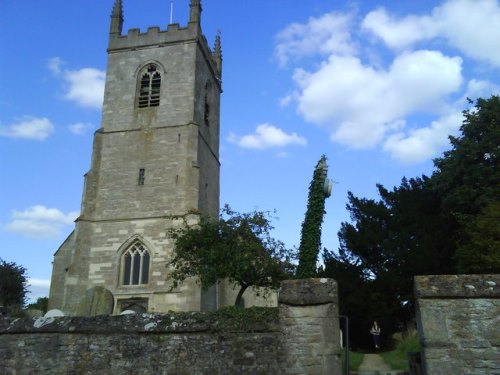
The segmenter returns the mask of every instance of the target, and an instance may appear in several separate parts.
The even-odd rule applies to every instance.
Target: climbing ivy
[[[301,237],[299,249],[299,262],[296,274],[297,278],[307,278],[316,276],[316,265],[319,252],[321,248],[321,227],[325,211],[325,202],[326,196],[324,190],[328,167],[326,161],[326,156],[322,155],[315,168],[312,181],[310,183],[307,209],[304,220],[302,224]]]

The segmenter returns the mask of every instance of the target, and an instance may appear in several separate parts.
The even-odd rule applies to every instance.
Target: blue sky
[[[345,208],[348,190],[361,197],[376,197],[376,182],[392,188],[403,178],[432,173],[432,159],[450,147],[446,136],[457,133],[467,98],[487,97],[500,93],[500,2],[495,0],[444,0],[440,1],[388,0],[345,1],[335,0],[203,0],[202,28],[211,46],[219,29],[222,35],[223,61],[223,92],[221,112],[221,204],[228,203],[237,211],[277,210],[274,235],[291,247],[298,246],[301,224],[306,209],[308,188],[315,165],[323,153],[328,157],[329,177],[335,181],[332,195],[327,201],[322,246],[337,249],[340,222],[350,220]],[[47,295],[53,254],[72,230],[80,208],[84,174],[89,170],[93,133],[100,125],[109,21],[113,0],[78,0],[22,1],[7,0],[0,2],[0,42],[4,51],[0,60],[0,157],[3,175],[0,187],[0,258],[27,267],[33,298]],[[171,0],[124,0],[125,29],[159,26],[164,30],[170,19]],[[173,23],[187,25],[189,0],[173,0]]]

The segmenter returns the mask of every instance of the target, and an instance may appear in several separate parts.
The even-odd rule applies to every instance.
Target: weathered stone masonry
[[[322,375],[340,374],[340,357],[337,296],[337,284],[333,279],[288,280],[281,285],[279,314],[271,314],[268,320],[255,322],[244,329],[234,328],[229,324],[205,319],[207,313],[159,314],[146,314],[115,316],[101,316],[93,318],[72,317],[29,319],[0,319],[0,375],[46,374],[57,375],[101,374],[182,375],[232,375],[236,374],[269,375],[281,374]]]
[[[452,276],[416,276],[415,281],[415,294],[417,301],[417,322],[422,349],[423,360],[427,375],[500,375],[500,275],[454,275]]]
[[[276,321],[269,322],[267,326],[256,327],[245,332],[224,330],[209,323],[197,323],[192,319],[187,319],[182,323],[171,315],[142,314],[123,316],[102,316],[94,318],[71,317],[44,319],[33,322],[19,321],[11,323],[8,328],[2,327],[3,333],[0,337],[0,373],[5,375],[16,374],[176,374],[280,374],[279,366],[276,360],[279,348],[278,341],[278,326]]]

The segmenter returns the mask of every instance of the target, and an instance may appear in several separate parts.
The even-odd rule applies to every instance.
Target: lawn
[[[379,353],[386,363],[394,370],[404,370],[408,371],[408,361],[407,352],[417,352],[421,349],[417,337],[412,337],[397,343],[395,350],[386,352]]]
[[[363,360],[364,355],[363,353],[353,352],[349,351],[349,367],[350,371],[357,371]],[[346,349],[342,350],[342,368],[344,371],[345,367],[345,350]]]

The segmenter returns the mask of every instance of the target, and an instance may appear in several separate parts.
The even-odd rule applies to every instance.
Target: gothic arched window
[[[139,76],[139,87],[138,100],[137,104],[139,108],[143,108],[154,107],[159,106],[160,101],[160,97],[161,75],[158,71],[156,64],[149,64],[146,68],[142,70]]]
[[[147,284],[149,281],[150,257],[149,253],[142,243],[136,240],[122,255],[122,261],[121,259],[122,270],[121,277],[122,285],[136,285]]]

